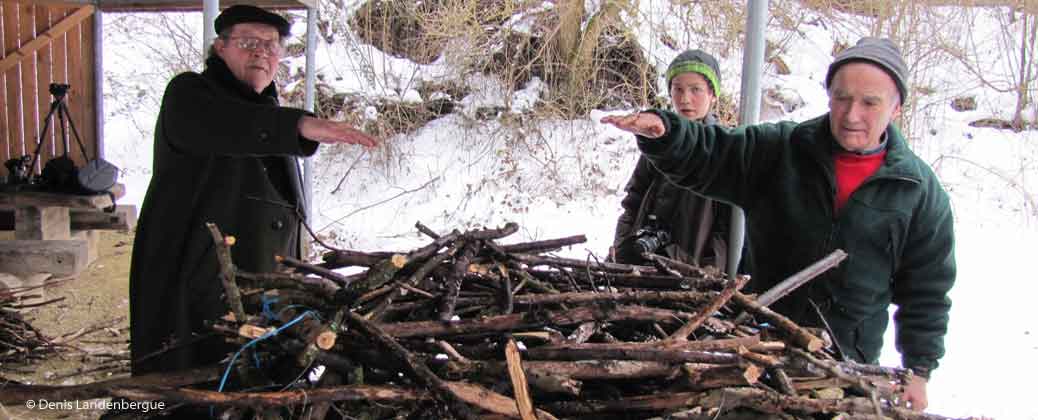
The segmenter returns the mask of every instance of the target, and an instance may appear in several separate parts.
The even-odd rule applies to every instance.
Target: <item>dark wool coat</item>
[[[730,222],[731,206],[705,197],[688,189],[671,183],[642,154],[625,188],[626,194],[621,203],[623,209],[616,226],[613,245],[617,262],[635,264],[643,262],[633,245],[633,239],[640,229],[648,227],[648,215],[655,215],[661,228],[669,232],[672,243],[658,252],[681,261],[703,265],[713,265],[723,270],[727,260],[727,246]],[[719,123],[714,115],[708,115],[701,122],[709,125]],[[741,267],[748,267],[748,258],[744,258]],[[696,257],[697,246],[700,250],[698,261]]]
[[[202,74],[190,72],[177,75],[166,87],[155,131],[153,175],[141,209],[132,256],[130,282],[132,375],[176,370],[217,362],[231,350],[218,337],[196,340],[196,336],[210,334],[202,322],[227,314],[213,240],[204,223],[213,221],[225,235],[234,235],[238,241],[231,249],[234,264],[245,271],[268,272],[275,268],[274,254],[298,256],[298,229],[302,207],[298,167],[294,157],[314,154],[318,143],[299,137],[297,125],[305,111],[278,106],[273,83],[260,94],[237,80],[220,58],[212,56]],[[173,338],[180,344],[172,351],[142,361],[138,360],[163,348]]]
[[[842,264],[771,306],[802,325],[821,326],[819,314],[828,322],[843,353],[854,360],[873,363],[878,360],[891,302],[899,307],[895,313],[896,343],[905,367],[935,368],[945,349],[943,344],[951,303],[947,295],[955,280],[953,219],[948,196],[931,169],[911,151],[899,131],[892,125],[886,129],[887,153],[883,165],[853,193],[840,213],[834,212],[836,188],[832,153],[835,146],[827,115],[801,123],[762,124],[731,129],[696,124],[668,111],[653,111],[663,119],[667,133],[659,139],[638,138],[639,147],[655,166],[673,182],[735,204],[746,210],[749,243],[752,249],[754,273],[748,289],[759,293],[839,248],[849,255]]]

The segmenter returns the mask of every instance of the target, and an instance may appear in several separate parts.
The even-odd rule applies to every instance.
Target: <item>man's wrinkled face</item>
[[[693,72],[687,72],[675,76],[671,81],[670,94],[673,106],[678,113],[691,120],[700,120],[707,115],[716,99],[708,81],[703,75]]]
[[[236,78],[254,89],[258,93],[267,87],[273,80],[282,51],[279,33],[274,26],[258,23],[241,23],[232,25],[230,35],[226,37],[218,37],[214,42],[214,47],[217,55],[223,59]]]
[[[892,120],[901,113],[900,97],[895,82],[886,72],[876,65],[865,62],[852,62],[839,67],[830,84],[829,97],[831,132],[836,141],[847,151],[868,151],[876,148],[880,143],[882,135]]]

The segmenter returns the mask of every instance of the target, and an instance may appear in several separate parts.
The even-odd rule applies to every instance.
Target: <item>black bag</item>
[[[77,178],[79,187],[88,192],[103,192],[107,191],[115,185],[117,181],[119,169],[114,164],[99,158],[87,162],[85,166],[78,169]]]
[[[77,171],[74,161],[66,154],[52,159],[46,163],[41,173],[42,181],[43,186],[49,191],[72,193],[79,193],[78,183],[76,179]]]
[[[42,171],[42,184],[50,191],[80,194],[84,193],[89,194],[106,192],[117,183],[118,167],[102,159],[95,159],[88,162],[81,168],[77,168],[73,160],[66,154],[52,159],[46,163]]]

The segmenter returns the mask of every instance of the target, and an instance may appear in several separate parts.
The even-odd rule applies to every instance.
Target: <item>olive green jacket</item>
[[[839,248],[849,255],[843,263],[770,306],[804,326],[829,326],[842,352],[851,359],[868,363],[877,363],[891,303],[899,306],[895,314],[896,342],[904,367],[933,369],[944,353],[943,339],[946,332],[951,303],[947,295],[955,280],[953,219],[949,198],[930,168],[910,150],[901,133],[892,125],[886,130],[887,152],[883,165],[856,190],[839,213],[834,212],[836,188],[832,155],[835,143],[830,132],[828,114],[802,123],[761,124],[730,129],[693,123],[669,111],[655,110],[667,126],[665,135],[658,139],[638,138],[639,148],[670,180],[714,198],[736,204],[746,211],[748,240],[754,257],[754,274],[749,289],[760,293]]]

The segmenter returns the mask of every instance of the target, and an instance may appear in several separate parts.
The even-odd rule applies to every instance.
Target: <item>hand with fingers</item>
[[[646,112],[638,112],[622,116],[608,116],[601,119],[600,123],[610,124],[622,130],[644,137],[652,139],[658,138],[662,136],[666,133],[666,127],[662,119],[657,114]]]
[[[334,121],[306,116],[303,116],[299,122],[299,131],[302,136],[308,139],[322,143],[329,144],[341,143],[362,145],[368,147],[373,147],[379,142],[378,140],[344,122]]]
[[[903,387],[902,393],[900,397],[899,405],[906,408],[921,412],[925,410],[928,405],[927,393],[926,389],[927,385],[927,379],[921,376],[913,375]]]

